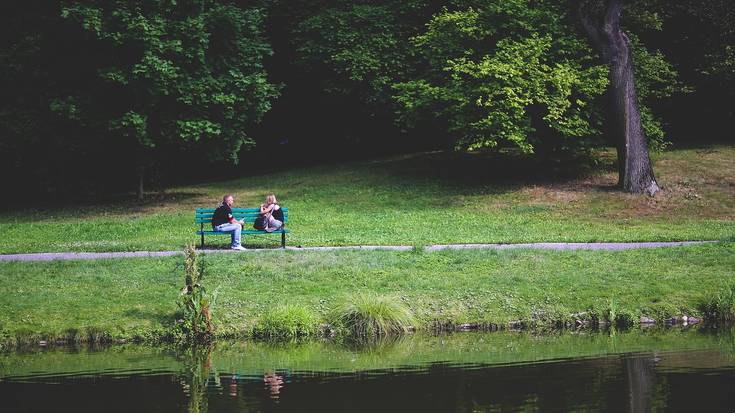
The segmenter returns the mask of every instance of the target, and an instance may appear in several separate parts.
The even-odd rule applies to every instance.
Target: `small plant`
[[[705,320],[709,323],[731,323],[735,321],[735,284],[729,288],[723,290],[705,299],[700,303],[699,308]]]
[[[616,320],[618,316],[618,307],[616,302],[614,299],[610,299],[609,305],[605,315],[605,318],[609,323],[614,325]]]
[[[205,342],[211,340],[214,329],[211,319],[210,302],[205,289],[201,283],[204,273],[202,265],[198,261],[196,251],[193,245],[187,245],[184,250],[185,256],[184,263],[185,281],[185,285],[181,292],[179,299],[177,303],[182,313],[182,317],[177,324],[180,335],[190,341],[201,342]]]
[[[615,299],[610,299],[608,307],[604,312],[604,319],[610,324],[611,328],[622,328],[622,329],[630,327],[635,324],[635,318],[633,313],[620,307]]]
[[[391,297],[362,295],[354,295],[340,303],[333,311],[333,323],[341,334],[360,339],[367,339],[405,333],[415,324],[415,319],[409,308],[404,305],[400,300]]]
[[[313,335],[316,331],[317,319],[310,311],[300,306],[292,305],[288,305],[283,307],[273,309],[264,315],[260,322],[254,329],[254,335],[259,337],[274,338],[299,338]]]

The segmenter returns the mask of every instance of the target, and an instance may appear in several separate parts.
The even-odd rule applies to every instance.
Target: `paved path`
[[[521,248],[530,249],[565,250],[607,250],[612,251],[643,248],[673,247],[709,243],[714,243],[718,241],[684,241],[682,242],[645,242],[623,243],[535,243],[513,244],[464,244],[432,245],[424,247],[424,251],[475,249],[491,249],[496,250],[517,249]],[[41,261],[64,260],[86,260],[135,257],[163,257],[183,254],[183,251],[160,251],[154,252],[138,251],[136,252],[103,252],[99,253],[85,252],[79,252],[37,253],[0,255],[0,261]],[[368,246],[314,247],[291,247],[286,250],[303,251],[359,250],[381,250],[404,251],[413,250],[413,246]],[[242,251],[225,250],[199,250],[205,253],[240,253]],[[280,249],[249,249],[241,253],[265,251],[280,251]]]

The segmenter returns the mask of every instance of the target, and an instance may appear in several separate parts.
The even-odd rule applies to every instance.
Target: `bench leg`
[[[204,234],[202,234],[201,237],[201,247],[203,250],[204,246]]]
[[[285,249],[286,243],[286,236],[285,232],[282,232],[281,235],[281,247]]]

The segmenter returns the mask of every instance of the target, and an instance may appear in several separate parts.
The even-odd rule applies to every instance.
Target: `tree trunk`
[[[136,193],[137,201],[141,203],[144,199],[144,183],[145,171],[145,167],[139,164],[138,169],[138,184]]]
[[[613,112],[611,129],[616,136],[619,167],[619,185],[627,192],[653,195],[660,190],[655,179],[648,151],[646,138],[642,128],[635,87],[631,43],[620,27],[620,17],[622,10],[622,0],[606,0],[604,7],[604,16],[594,19],[584,9],[590,2],[583,0],[578,0],[578,9],[580,20],[592,43],[601,53],[609,68],[610,85],[609,90]]]

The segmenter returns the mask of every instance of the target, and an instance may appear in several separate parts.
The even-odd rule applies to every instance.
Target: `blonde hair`
[[[277,202],[276,198],[274,194],[270,194],[266,196],[265,203],[267,205],[276,204]]]

